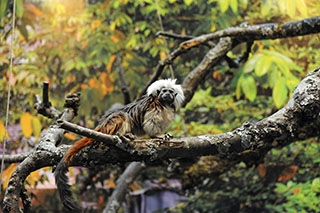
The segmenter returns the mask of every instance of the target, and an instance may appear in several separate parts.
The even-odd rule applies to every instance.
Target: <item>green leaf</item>
[[[282,76],[280,71],[275,67],[275,66],[274,64],[271,68],[271,70],[268,74],[268,83],[271,88],[273,88],[275,84],[278,79],[278,78]]]
[[[254,69],[255,71],[255,67],[258,60],[259,61],[262,56],[263,58],[263,55],[259,53],[258,53],[248,60],[244,67],[244,73],[249,73],[253,71]]]
[[[277,108],[278,108],[282,107],[285,103],[287,99],[288,95],[288,89],[286,85],[286,79],[284,77],[280,77],[275,84],[274,88],[273,89],[273,95],[272,93],[273,100]]]
[[[229,0],[218,0],[218,3],[220,7],[220,11],[223,13],[225,13],[229,7]]]
[[[269,69],[272,64],[272,58],[268,56],[263,55],[257,59],[255,66],[255,74],[259,77],[260,77],[264,75],[268,72]]]
[[[230,6],[233,12],[236,14],[238,13],[238,0],[230,0]]]
[[[240,99],[242,93],[241,92],[241,88],[242,78],[244,77],[241,76],[238,81],[236,87],[236,92],[235,90],[236,94],[236,98],[239,99]]]
[[[22,17],[24,12],[24,9],[23,0],[16,0],[16,13],[17,17]]]
[[[4,0],[3,0],[1,1],[0,2],[0,18],[4,17],[6,14],[7,9],[8,5],[8,1]]]
[[[192,4],[193,0],[184,0],[184,3],[188,6]]]
[[[315,192],[316,193],[320,193],[320,178],[315,178],[312,182],[311,190]]]
[[[254,101],[257,95],[257,90],[256,83],[253,77],[251,76],[243,76],[241,83],[241,87],[243,92],[247,98],[251,101]]]

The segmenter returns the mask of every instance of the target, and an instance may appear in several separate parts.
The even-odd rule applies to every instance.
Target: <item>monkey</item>
[[[117,135],[121,138],[132,140],[138,136],[147,135],[152,138],[159,138],[164,139],[168,138],[168,134],[163,134],[165,130],[171,122],[173,120],[174,114],[180,107],[184,100],[184,95],[182,86],[176,83],[176,79],[161,79],[151,84],[147,89],[146,94],[136,101],[109,111],[101,118],[98,125],[94,130],[103,133],[113,135]],[[77,212],[81,211],[81,207],[79,205],[74,199],[68,183],[68,178],[66,174],[69,166],[78,152],[84,148],[93,144],[96,140],[86,137],[79,140],[70,148],[62,159],[58,164],[55,170],[55,179],[59,194],[65,210],[69,212]]]

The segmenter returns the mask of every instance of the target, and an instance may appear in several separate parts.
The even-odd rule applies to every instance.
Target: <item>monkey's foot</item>
[[[136,136],[134,134],[130,133],[126,133],[125,135],[117,135],[121,138],[120,139],[128,142],[132,141],[136,139]]]

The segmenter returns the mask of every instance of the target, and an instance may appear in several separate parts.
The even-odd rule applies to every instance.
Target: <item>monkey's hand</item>
[[[119,138],[124,141],[129,142],[135,140],[137,138],[134,134],[130,133],[127,133],[123,135],[118,135]]]
[[[169,133],[165,133],[167,134],[158,135],[153,138],[156,138],[161,139],[167,141],[168,141],[172,138],[174,137]]]

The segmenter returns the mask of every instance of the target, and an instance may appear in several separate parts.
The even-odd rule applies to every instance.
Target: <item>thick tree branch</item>
[[[166,141],[158,139],[142,139],[131,141],[123,141],[116,136],[99,135],[98,142],[93,145],[82,150],[77,156],[73,165],[77,165],[90,167],[112,163],[123,163],[135,161],[143,161],[150,163],[159,160],[173,158],[202,156],[207,155],[214,155],[228,159],[233,163],[242,160],[252,162],[256,160],[246,156],[254,154],[260,159],[269,150],[274,147],[281,147],[298,140],[319,136],[320,116],[320,70],[316,69],[307,76],[298,86],[288,104],[276,113],[258,122],[247,122],[233,131],[217,135],[204,135],[195,137],[177,138]],[[198,84],[233,46],[238,42],[265,39],[272,39],[303,35],[320,32],[320,17],[312,18],[293,22],[264,24],[260,25],[241,27],[236,27],[197,37],[181,44],[178,48],[168,55],[166,59],[159,64],[150,83],[159,77],[165,65],[170,64],[177,57],[191,48],[214,39],[220,39],[216,46],[210,50],[200,64],[187,76],[183,82],[184,91],[186,96],[186,104],[192,97]],[[25,179],[31,172],[43,167],[57,164],[66,151],[66,145],[56,148],[55,144],[61,140],[64,130],[53,125],[41,140],[39,145],[35,151],[24,159],[10,178],[4,200],[3,212],[19,212],[18,200],[21,195],[26,200],[23,185]],[[51,109],[50,100],[44,97],[42,101],[38,98],[39,103],[36,107],[38,111],[52,118],[57,118],[60,114]],[[66,106],[63,120],[69,121],[77,114],[78,103],[72,101],[80,99],[77,94],[68,99],[75,105]],[[24,202],[26,212],[29,208],[28,202]],[[89,137],[95,134],[89,133]],[[44,94],[48,93],[44,90]]]
[[[230,37],[238,39],[240,41],[249,41],[256,40],[273,39],[291,37],[312,34],[320,32],[320,16],[314,17],[297,21],[288,22],[280,23],[269,23],[257,25],[249,26],[242,26],[232,27],[212,33],[202,35],[192,39],[184,42],[180,44],[179,49],[187,50],[194,47],[204,43],[210,40],[218,39],[224,37]]]
[[[62,146],[58,148],[56,146],[61,140],[65,131],[56,125],[52,125],[48,130],[45,135],[41,138],[39,144],[34,152],[30,153],[19,165],[10,177],[3,201],[3,212],[20,212],[19,205],[19,200],[20,196],[24,205],[24,212],[30,211],[30,203],[28,198],[24,192],[24,182],[27,176],[32,172],[46,166],[52,166],[57,164],[60,160],[66,151],[65,146]],[[79,94],[71,94],[66,97],[65,104],[65,108],[64,112],[60,118],[67,120],[71,120],[77,114],[77,110],[79,105]],[[48,108],[52,107],[50,105],[42,104],[40,105]],[[40,109],[42,112],[48,110],[42,109],[44,110]]]
[[[158,139],[141,139],[127,142],[128,146],[123,146],[123,142],[115,140],[110,145],[110,136],[101,134],[97,140],[103,141],[85,149],[77,155],[78,160],[77,165],[93,166],[97,163],[102,164],[117,162],[145,161],[150,162],[164,159],[186,157],[192,157],[208,155],[216,155],[228,159],[245,160],[247,156],[254,153],[258,156],[263,157],[266,152],[272,148],[285,146],[295,141],[318,136],[320,132],[319,126],[320,124],[320,70],[316,69],[307,76],[299,85],[296,89],[292,97],[286,106],[278,111],[274,114],[258,122],[246,122],[240,127],[230,132],[217,135],[203,135],[194,137],[176,138],[166,141]],[[86,130],[86,135],[90,134],[94,137],[90,130]],[[116,149],[111,147],[117,147]],[[77,132],[77,130],[72,131]]]

